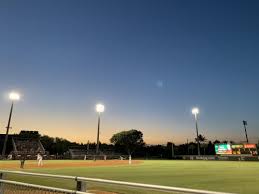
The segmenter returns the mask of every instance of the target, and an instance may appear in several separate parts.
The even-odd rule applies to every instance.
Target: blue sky
[[[95,141],[97,120],[94,107],[97,102],[105,103],[106,110],[102,117],[101,140],[107,142],[114,132],[135,128],[142,130],[147,143],[164,143],[172,140],[179,143],[193,140],[195,134],[193,118],[190,111],[193,106],[199,106],[201,113],[199,117],[200,132],[210,139],[232,139],[240,141],[244,140],[242,120],[248,120],[248,130],[251,140],[255,141],[259,139],[259,24],[259,2],[242,0],[216,1],[190,0],[160,1],[156,0],[128,1],[111,0],[107,1],[89,1],[85,0],[71,1],[66,0],[48,1],[35,1],[1,0],[0,5],[0,91],[3,95],[0,105],[0,125],[3,133],[5,129],[10,103],[3,96],[8,92],[15,89],[23,94],[22,100],[15,107],[12,132],[17,132],[21,129],[39,130],[41,133],[53,136],[60,136],[81,142]]]

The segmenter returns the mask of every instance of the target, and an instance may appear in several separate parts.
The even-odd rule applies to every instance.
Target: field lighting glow
[[[20,100],[20,94],[16,92],[11,92],[9,95],[9,99],[13,101],[17,101]]]
[[[97,104],[96,107],[96,112],[100,113],[104,112],[105,108],[106,107],[102,104]]]
[[[199,109],[196,107],[192,109],[192,114],[196,115],[199,114]]]

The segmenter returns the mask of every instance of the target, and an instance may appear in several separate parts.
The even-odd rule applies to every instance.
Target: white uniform
[[[129,163],[131,166],[132,160],[131,155],[129,155]]]
[[[38,166],[43,166],[43,158],[39,153],[37,156]]]

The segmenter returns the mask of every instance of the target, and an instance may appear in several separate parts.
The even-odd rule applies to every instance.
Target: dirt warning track
[[[124,160],[105,160],[107,161],[102,160],[92,161],[88,160],[84,161],[76,160],[71,161],[67,160],[64,160],[64,162],[60,161],[57,161],[47,160],[43,162],[43,166],[38,168],[37,161],[35,161],[29,160],[31,161],[26,161],[25,164],[24,169],[46,168],[65,168],[82,167],[86,167],[105,166],[115,166],[128,165],[128,161]],[[9,161],[3,161],[5,162],[0,162],[0,169],[20,169],[20,161],[13,161],[7,162]],[[133,160],[132,163],[132,165],[136,165],[142,163],[142,161],[138,160]]]

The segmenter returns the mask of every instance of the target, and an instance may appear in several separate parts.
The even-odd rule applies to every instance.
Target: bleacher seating
[[[69,151],[70,155],[72,159],[83,159],[85,155],[88,155],[89,153],[86,149],[74,148],[70,148]]]
[[[36,139],[20,138],[13,138],[12,143],[13,141],[13,148],[12,155],[14,155],[14,157],[18,159],[20,157],[26,155],[26,157],[30,157],[28,159],[32,158],[34,159],[38,153],[42,154],[43,155],[45,154],[45,150],[40,141],[41,140]]]
[[[97,157],[96,155],[96,150],[92,150],[90,149],[88,150],[84,148],[76,148],[72,147],[74,148],[69,148],[69,152],[71,160],[72,159],[92,159],[98,157],[97,158],[101,159],[105,158],[110,159],[118,159],[121,157],[119,156],[127,157],[122,155],[124,154],[116,153],[112,150],[99,151],[99,153]]]

